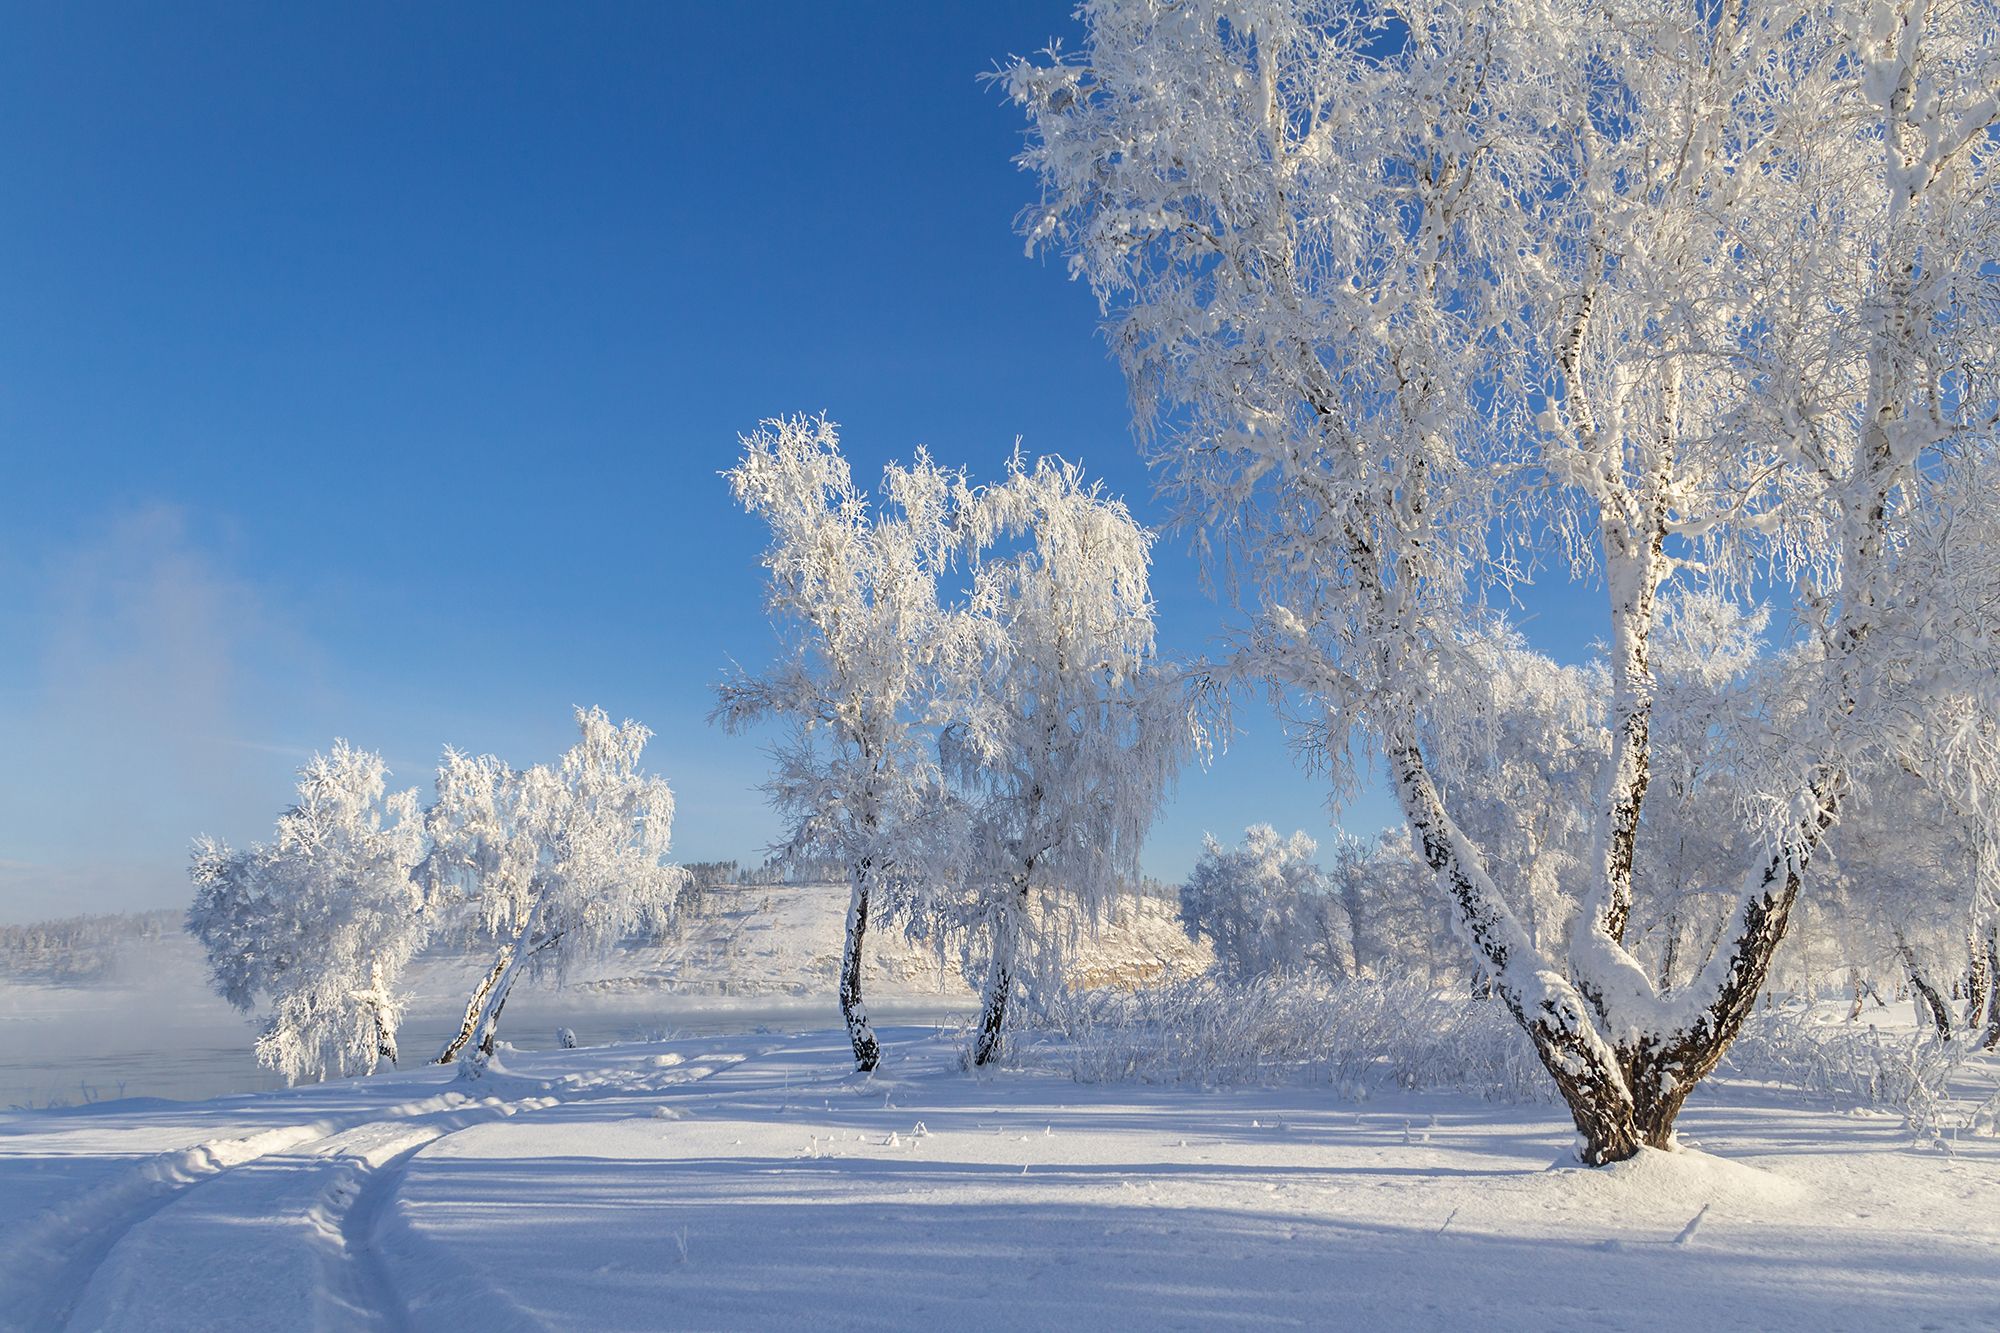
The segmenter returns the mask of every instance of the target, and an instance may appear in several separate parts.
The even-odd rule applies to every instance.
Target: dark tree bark
[[[473,1036],[488,998],[505,973],[512,954],[511,945],[503,948],[492,967],[476,985],[467,1003],[460,1027],[432,1062],[439,1065],[452,1063]]]
[[[1991,986],[1986,949],[1975,931],[1967,935],[1968,969],[1964,980],[1965,996],[1964,1023],[1968,1030],[1980,1030],[1988,1019]]]
[[[1950,1006],[1944,997],[1930,982],[1923,972],[1918,958],[1899,930],[1895,937],[1897,953],[1903,964],[1914,994],[1917,998],[1920,1015],[1927,1013],[1932,1025],[1941,1038],[1949,1040],[1953,1031],[1953,1018]]]
[[[851,902],[847,921],[838,987],[841,1010],[849,1035],[858,1072],[872,1072],[879,1060],[879,1044],[868,1021],[863,996],[863,948],[868,924],[873,867],[870,858],[863,858],[855,867]]]
[[[1985,968],[1987,991],[1984,1032],[1981,1049],[1990,1051],[2000,1046],[2000,928],[1989,928],[1984,944]]]
[[[1681,958],[1688,926],[1682,910],[1677,907],[1669,913],[1666,925],[1666,940],[1661,962],[1657,984],[1660,991],[1666,993],[1672,990],[1681,971]]]
[[[497,1049],[497,1028],[512,989],[523,969],[536,957],[559,944],[565,931],[556,930],[529,944],[534,935],[534,927],[525,927],[503,954],[505,962],[486,990],[486,997],[475,1023],[470,1041],[475,1053],[463,1073],[469,1077],[477,1077]]]
[[[1007,1009],[1016,966],[1020,935],[1027,908],[1027,890],[1016,888],[1014,901],[995,918],[991,960],[980,1025],[971,1055],[973,1067],[984,1066],[1000,1053]]]
[[[1601,1036],[1596,1020],[1605,1017],[1603,999],[1581,984],[1565,989],[1540,981],[1540,993],[1525,996],[1509,966],[1512,950],[1527,943],[1453,826],[1416,745],[1406,741],[1388,748],[1391,776],[1425,858],[1454,902],[1470,942],[1490,967],[1496,993],[1525,1030],[1570,1111],[1583,1143],[1578,1154],[1587,1165],[1602,1165],[1634,1156],[1642,1147],[1671,1148],[1675,1120],[1692,1088],[1713,1070],[1755,1006],[1800,890],[1805,866],[1838,813],[1837,801],[1823,789],[1809,822],[1769,857],[1718,944],[1725,964],[1714,996],[1684,1030],[1642,1038],[1634,1044],[1614,1046]]]

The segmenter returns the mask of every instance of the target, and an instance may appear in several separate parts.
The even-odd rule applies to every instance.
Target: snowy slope
[[[191,1106],[128,1104],[0,1117],[0,1327],[123,1329],[338,1328],[1232,1327],[1303,1323],[1335,1327],[1965,1329],[2000,1327],[2000,1146],[1985,1140],[1950,1155],[1909,1150],[1893,1119],[1788,1107],[1755,1088],[1716,1087],[1686,1113],[1685,1133],[1715,1155],[1650,1156],[1604,1172],[1554,1166],[1569,1135],[1555,1113],[1434,1097],[1345,1106],[1322,1088],[1227,1091],[1090,1086],[1030,1073],[968,1077],[947,1040],[906,1028],[886,1033],[889,1058],[873,1078],[849,1073],[840,1035],[749,1035],[509,1057],[510,1069],[469,1088],[436,1069]]]

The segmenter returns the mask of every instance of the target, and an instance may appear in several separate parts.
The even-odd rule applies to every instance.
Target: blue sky
[[[532,763],[563,748],[572,704],[598,704],[657,730],[651,761],[677,788],[676,851],[690,859],[752,855],[778,832],[759,795],[761,744],[708,727],[709,688],[732,660],[760,664],[774,643],[760,608],[759,526],[733,509],[718,475],[760,417],[823,409],[840,422],[859,476],[925,443],[942,461],[993,477],[1013,444],[1080,459],[1150,521],[1158,518],[1089,296],[1053,262],[1026,259],[1011,226],[1033,183],[1011,165],[1021,122],[977,76],[1000,59],[1076,33],[1060,1],[989,6],[656,5],[42,6],[14,10],[0,55],[0,436],[8,483],[0,489],[0,920],[182,902],[185,846],[195,832],[257,838],[288,797],[290,768],[338,734],[387,754],[401,782],[421,784],[443,743]],[[1250,700],[1236,746],[1207,773],[1190,775],[1153,836],[1148,867],[1178,877],[1209,830],[1230,836],[1255,819],[1325,832],[1324,790],[1291,766],[1278,726]],[[1155,573],[1166,646],[1202,652],[1223,623],[1171,536]],[[1349,822],[1372,829],[1389,811],[1370,795]]]

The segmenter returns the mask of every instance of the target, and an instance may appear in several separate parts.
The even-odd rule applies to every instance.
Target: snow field
[[[873,1078],[849,1074],[842,1031],[506,1055],[507,1067],[468,1087],[436,1068],[190,1107],[122,1103],[0,1119],[0,1180],[39,1179],[42,1189],[0,1196],[0,1326],[91,1329],[361,1328],[1238,1327],[1302,1323],[1339,1327],[1969,1329],[2000,1325],[1999,1144],[1981,1140],[1952,1154],[1913,1151],[1895,1118],[1798,1109],[1755,1085],[1715,1084],[1686,1114],[1684,1133],[1709,1153],[1653,1154],[1601,1171],[1560,1165],[1570,1135],[1560,1112],[1427,1094],[1347,1104],[1323,1088],[1194,1089],[1080,1084],[1042,1073],[965,1074],[953,1041],[909,1028],[885,1033],[888,1059]],[[156,1149],[175,1134],[207,1136],[163,1157]]]

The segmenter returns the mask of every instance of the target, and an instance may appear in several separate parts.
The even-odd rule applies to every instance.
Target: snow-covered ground
[[[1045,1072],[963,1073],[952,1036],[907,1027],[884,1033],[891,1056],[873,1077],[851,1074],[840,1033],[750,1034],[506,1056],[506,1069],[471,1085],[436,1067],[200,1104],[129,1101],[0,1116],[0,1325],[20,1329],[872,1327],[1205,1327],[1943,1329],[2000,1328],[2000,1154],[1988,1139],[1945,1153],[1912,1150],[1894,1118],[1798,1108],[1760,1089],[1719,1084],[1696,1099],[1683,1127],[1707,1154],[1656,1155],[1598,1172],[1560,1165],[1567,1134],[1557,1112],[1430,1096],[1347,1104],[1320,1088],[1229,1090],[1078,1084]]]
[[[1356,1102],[1324,1087],[1205,1089],[1069,1080],[1063,1045],[1040,1041],[1030,1065],[972,1077],[957,1062],[971,996],[950,965],[889,935],[878,937],[871,982],[889,1053],[873,1077],[854,1076],[828,994],[842,898],[819,889],[725,889],[681,937],[510,1005],[502,1067],[475,1084],[432,1066],[282,1091],[249,1061],[249,1026],[204,990],[198,958],[182,938],[152,940],[91,986],[0,980],[0,1101],[44,1108],[0,1113],[0,1329],[879,1327],[1352,1327],[1893,1329],[2000,1328],[2000,1143],[1962,1138],[1950,1153],[1915,1149],[1895,1116],[1843,1112],[1767,1086],[1717,1079],[1697,1096],[1682,1129],[1703,1151],[1591,1172],[1563,1165],[1570,1133],[1558,1110],[1414,1093]],[[1125,983],[1199,964],[1162,904],[1144,904],[1083,948],[1080,975]],[[452,1019],[478,959],[445,954],[422,963],[404,1048],[421,1054]],[[586,1048],[546,1051],[557,1025],[574,1027]]]

